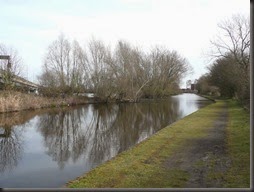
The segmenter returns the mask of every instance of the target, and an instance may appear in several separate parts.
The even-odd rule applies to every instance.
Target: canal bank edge
[[[3,113],[9,113],[23,111],[28,110],[32,110],[50,108],[56,108],[73,106],[80,105],[99,103],[105,103],[105,102],[92,98],[82,96],[78,96],[72,95],[74,96],[54,97],[49,97],[30,94],[14,91],[0,91],[0,114]]]
[[[120,101],[112,100],[107,101],[105,100],[101,100],[101,99],[97,97],[79,96],[75,95],[69,96],[68,95],[63,97],[60,96],[56,97],[51,97],[41,96],[13,91],[0,91],[0,114],[3,113],[9,113],[22,111],[27,110],[32,110],[48,108],[53,108],[66,107],[80,105],[92,104],[107,103],[135,103],[138,101],[128,100],[118,100]],[[169,96],[176,95],[178,94],[173,94]]]
[[[178,121],[161,130],[154,135],[127,151],[123,152],[112,159],[92,170],[86,174],[74,180],[67,183],[66,187],[75,188],[180,188],[219,187],[250,188],[250,137],[249,114],[234,101],[230,100],[217,100],[216,103],[209,105]],[[216,134],[220,136],[220,141],[217,140]],[[220,145],[223,145],[222,149]]]

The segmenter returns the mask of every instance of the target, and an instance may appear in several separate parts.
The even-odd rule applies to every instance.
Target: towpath
[[[211,188],[209,187],[218,188],[223,187],[224,180],[223,175],[226,171],[230,165],[230,160],[227,154],[226,145],[226,128],[228,121],[228,111],[225,103],[218,112],[218,117],[214,121],[212,127],[209,127],[207,136],[201,138],[195,139],[188,141],[186,145],[172,156],[165,161],[165,166],[169,171],[173,168],[188,172],[189,178],[184,187],[189,188]]]

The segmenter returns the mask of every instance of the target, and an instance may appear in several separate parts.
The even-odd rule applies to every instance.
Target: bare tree
[[[225,20],[218,24],[219,30],[220,28],[220,33],[216,37],[211,43],[213,47],[212,51],[211,56],[216,59],[224,58],[232,61],[227,64],[232,66],[236,70],[238,75],[234,76],[236,82],[238,82],[239,87],[236,89],[237,91],[236,95],[242,99],[249,99],[250,77],[250,23],[249,18],[239,14],[231,16],[232,18]]]
[[[136,86],[134,85],[137,83],[136,74],[136,69],[137,69],[139,65],[139,61],[137,60],[138,56],[137,55],[139,54],[128,42],[124,41],[118,41],[117,45],[115,49],[115,54],[114,52],[117,67],[118,71],[120,77],[118,81],[118,86],[120,90],[120,94],[127,98],[128,99],[133,99],[135,94],[137,90],[135,90]]]
[[[91,71],[91,80],[95,94],[100,97],[107,100],[111,95],[112,93],[111,83],[112,77],[112,71],[108,68],[110,68],[110,64],[112,64],[110,49],[106,47],[102,41],[92,38],[89,43],[88,46],[88,51],[89,49],[88,55],[88,59]]]
[[[65,38],[63,34],[61,34],[58,38],[58,39],[53,42],[48,48],[44,61],[44,72],[52,71],[51,72],[55,73],[59,83],[59,87],[63,92],[66,91],[67,86],[71,85],[70,84],[70,73],[71,75],[70,66],[70,49],[71,49],[69,41]]]
[[[43,73],[38,77],[41,85],[43,85],[49,92],[53,89],[56,91],[67,93],[82,92],[86,89],[86,85],[89,83],[90,79],[90,68],[89,68],[87,55],[85,51],[75,39],[72,44],[65,38],[63,34],[61,34],[58,39],[51,43],[49,46],[45,56],[43,68]]]
[[[238,63],[240,65],[246,69],[250,68],[249,67],[250,57],[250,23],[249,18],[244,17],[243,15],[237,14],[238,15],[233,15],[232,18],[225,20],[218,24],[219,30],[220,28],[220,33],[217,35],[215,39],[210,42],[213,46],[213,50],[211,55],[214,57],[227,57],[229,54],[234,56],[235,59]]]
[[[90,68],[89,68],[87,55],[83,48],[79,45],[78,41],[74,40],[76,41],[73,41],[71,49],[71,69],[70,84],[72,88],[76,92],[82,92],[86,88],[85,85],[89,83],[89,76]]]
[[[56,95],[58,92],[59,87],[60,85],[58,79],[56,75],[53,71],[48,70],[44,65],[43,67],[43,73],[37,77],[39,82],[39,84],[43,87],[41,87],[43,94],[50,96]]]
[[[119,41],[114,49],[105,45],[102,41],[92,38],[88,43],[87,52],[74,40],[72,44],[62,35],[49,46],[46,56],[43,69],[44,73],[40,77],[42,85],[58,88],[62,91],[66,88],[77,91],[85,87],[91,87],[95,95],[106,101],[114,99],[117,100],[124,100],[137,101],[142,97],[148,95],[159,96],[168,95],[179,89],[179,84],[180,80],[184,74],[190,70],[189,65],[186,59],[181,56],[175,51],[170,51],[166,49],[156,48],[150,53],[145,53],[141,48],[135,47],[126,41]]]
[[[177,89],[179,88],[178,86],[180,81],[184,74],[185,74],[191,70],[190,66],[186,59],[182,57],[175,51],[170,51],[164,48],[156,46],[151,52],[148,56],[150,62],[147,63],[150,69],[149,73],[147,75],[151,78],[151,82],[149,84],[149,89],[147,90],[146,91],[148,95],[161,96],[168,95],[172,93]]]

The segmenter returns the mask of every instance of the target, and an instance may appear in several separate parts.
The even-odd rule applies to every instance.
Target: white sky
[[[92,36],[114,46],[117,40],[123,39],[128,41],[134,45],[140,46],[148,50],[153,46],[158,45],[164,46],[171,50],[175,50],[188,60],[195,72],[187,76],[183,80],[182,87],[185,87],[185,82],[189,79],[194,80],[206,72],[207,61],[203,53],[208,51],[210,46],[209,41],[216,35],[218,22],[230,17],[234,14],[239,14],[250,15],[250,2],[247,0],[0,0],[0,19],[1,23],[0,34],[0,43],[16,48],[23,59],[25,67],[24,75],[31,81],[36,81],[37,77],[41,72],[41,68],[43,61],[43,57],[49,44],[58,37],[59,33],[64,33],[70,40],[77,39],[81,45],[85,45]]]

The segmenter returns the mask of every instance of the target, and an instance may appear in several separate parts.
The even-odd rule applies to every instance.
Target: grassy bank
[[[165,165],[168,159],[174,157],[174,154],[184,150],[193,140],[205,138],[208,134],[211,127],[223,108],[227,103],[229,111],[228,124],[227,123],[226,134],[227,154],[231,160],[230,166],[223,179],[223,187],[249,187],[249,177],[250,173],[249,168],[250,163],[249,159],[250,155],[249,130],[250,130],[249,121],[249,114],[245,111],[235,102],[218,101],[208,106],[161,130],[153,136],[127,151],[120,154],[116,157],[109,161],[92,170],[86,174],[67,184],[67,187],[74,188],[168,188],[185,187],[191,175],[186,171],[177,167],[168,169]],[[209,172],[210,175],[214,174]]]
[[[129,150],[120,154],[116,157],[109,161],[92,170],[85,175],[75,180],[68,183],[66,187],[75,188],[126,188],[130,187],[137,188],[161,188],[184,187],[190,176],[186,171],[177,168],[167,169],[165,165],[167,159],[174,156],[175,153],[180,151],[190,144],[190,141],[201,138],[205,138],[208,134],[209,129],[213,126],[213,122],[215,121],[226,102],[224,101],[217,101],[217,102],[198,111],[161,130],[153,136]],[[229,114],[229,119],[227,127],[227,149],[229,157],[231,161],[230,167],[226,173],[224,187],[249,187],[249,158],[250,154],[249,135],[249,114],[233,101],[228,102]]]
[[[248,112],[244,109],[235,101],[230,100],[228,103],[229,107],[229,120],[227,128],[227,146],[229,155],[231,159],[231,166],[227,173],[225,178],[226,180],[225,187],[233,188],[237,188],[241,187],[242,188],[250,186],[250,116]]]
[[[41,108],[54,107],[65,106],[69,105],[82,104],[88,102],[84,99],[86,98],[71,97],[59,98],[61,97],[56,98],[52,98],[39,96],[36,96],[32,94],[28,94],[12,91],[0,91],[0,113],[18,111],[32,109],[37,109]]]
[[[178,169],[169,170],[165,169],[164,164],[167,158],[174,155],[177,150],[181,150],[186,144],[187,146],[189,140],[206,136],[206,129],[203,127],[210,127],[217,116],[219,108],[218,107],[223,103],[216,103],[200,110],[169,126],[156,133],[156,134],[128,151],[122,153],[115,158],[89,172],[88,174],[68,184],[68,187],[86,187],[91,188],[96,187],[100,188],[101,187],[118,187],[122,188],[129,187],[141,188],[174,187],[182,187],[189,177],[188,173]]]

